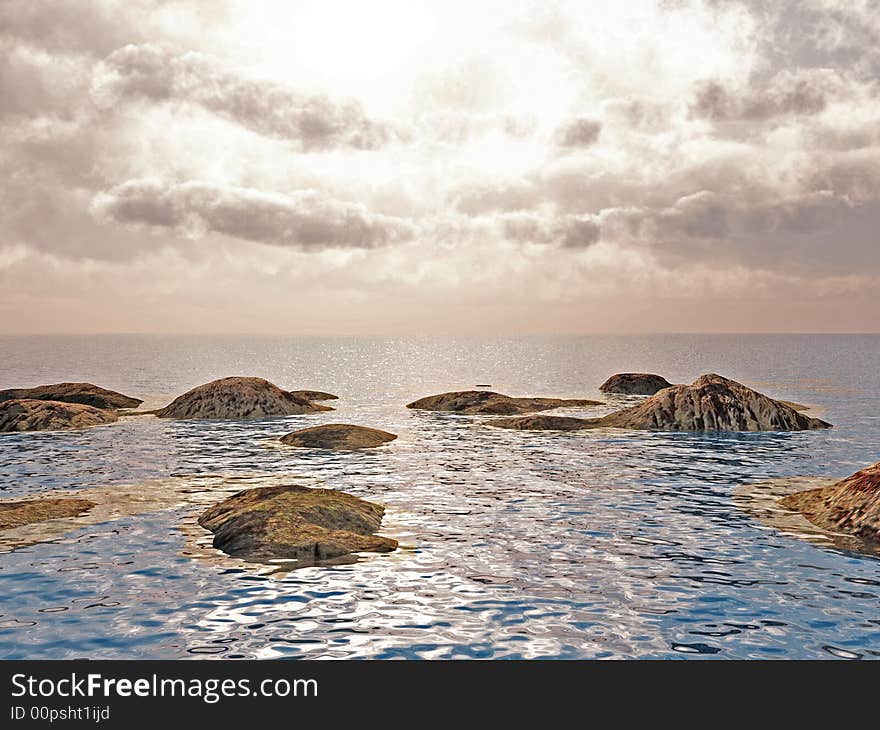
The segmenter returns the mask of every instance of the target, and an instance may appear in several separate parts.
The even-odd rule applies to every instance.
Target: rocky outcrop
[[[655,374],[643,373],[621,373],[610,376],[599,388],[601,392],[631,395],[653,395],[663,389],[672,386],[664,377]]]
[[[326,449],[347,450],[378,447],[397,438],[395,434],[372,428],[348,424],[325,424],[295,431],[282,437],[280,441],[286,445],[320,449]]]
[[[339,399],[337,395],[332,394],[320,391],[310,390],[296,390],[288,392],[293,396],[310,401],[319,401],[334,400]]]
[[[250,419],[311,413],[333,410],[283,390],[265,379],[252,377],[227,377],[199,386],[178,397],[167,406],[156,411],[156,415],[163,418],[194,419]]]
[[[119,419],[115,411],[100,409],[81,404],[28,399],[0,401],[0,432],[18,432],[81,429],[113,422]]]
[[[832,424],[803,414],[782,402],[773,399],[741,384],[714,374],[700,376],[692,385],[677,385],[666,388],[637,405],[599,418],[579,419],[581,429],[598,428],[620,428],[646,430],[685,431],[785,431],[830,428]],[[531,427],[528,419],[500,419],[486,423],[507,428],[527,429],[532,427],[547,428],[538,423]],[[565,430],[574,430],[574,424],[569,424]]]
[[[0,402],[9,400],[22,399],[43,400],[82,404],[103,409],[136,408],[144,401],[124,395],[115,391],[105,389],[89,383],[60,383],[30,388],[0,390]]]
[[[211,507],[199,517],[198,524],[214,533],[213,546],[231,555],[257,561],[284,559],[295,560],[307,565],[329,560],[357,552],[389,552],[398,548],[395,540],[373,534],[379,529],[385,509],[380,505],[365,501],[346,493],[328,489],[316,489],[299,486],[271,486],[242,491]]]
[[[582,399],[530,398],[513,397],[489,391],[481,391],[452,392],[426,397],[410,403],[406,407],[412,409],[469,414],[481,414],[512,415],[546,410],[564,407],[581,407],[603,405],[597,401]]]
[[[880,461],[832,485],[795,493],[782,498],[779,502],[783,507],[799,512],[811,522],[823,529],[834,532],[841,532],[874,542],[880,542]]]
[[[94,502],[86,499],[74,498],[44,498],[32,500],[0,502],[0,531],[55,519],[78,516],[95,506]]]

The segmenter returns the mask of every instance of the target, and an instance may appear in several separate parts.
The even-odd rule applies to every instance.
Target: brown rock
[[[130,397],[117,392],[99,387],[89,383],[59,383],[31,388],[0,390],[0,401],[19,399],[48,400],[53,401],[82,404],[104,409],[135,408],[141,404],[142,400]]]
[[[778,500],[783,507],[802,513],[809,521],[826,530],[847,533],[866,540],[880,542],[880,461],[832,485],[795,493]]]
[[[714,374],[700,376],[692,385],[677,385],[666,388],[637,405],[599,418],[579,419],[581,428],[617,428],[674,431],[782,431],[830,428],[830,423],[800,413],[784,403],[770,398],[741,384]],[[501,419],[488,424],[508,428],[528,429],[528,421],[521,419]],[[566,430],[574,429],[572,424]]]
[[[32,500],[0,502],[0,530],[5,530],[39,522],[43,522],[54,519],[77,516],[94,507],[95,503],[87,499],[71,498],[45,498]]]
[[[156,411],[157,416],[165,418],[194,419],[249,419],[310,413],[334,410],[283,390],[265,379],[252,377],[227,377],[199,386],[178,397],[167,406]]]
[[[0,432],[19,432],[53,430],[65,430],[86,428],[116,421],[118,417],[115,411],[104,410],[81,404],[28,399],[0,401]]]
[[[320,391],[310,390],[296,390],[288,392],[293,396],[310,401],[317,401],[334,400],[339,399],[337,395],[332,394]]]
[[[410,403],[406,407],[412,409],[469,414],[485,414],[510,415],[540,411],[563,407],[583,407],[603,404],[597,401],[582,399],[526,398],[513,397],[489,391],[470,391],[452,392],[426,397]]]
[[[610,377],[599,387],[599,391],[610,393],[634,395],[653,395],[663,389],[672,386],[664,377],[655,374],[641,373],[620,373]]]
[[[323,449],[336,449],[340,450],[370,448],[378,447],[397,438],[395,434],[372,428],[348,424],[325,424],[295,431],[284,436],[279,440],[284,444],[294,446]]]
[[[590,428],[591,419],[548,415],[529,415],[512,418],[495,419],[487,422],[489,425],[518,430],[550,430],[569,431]]]
[[[398,548],[395,540],[373,534],[380,526],[384,512],[384,507],[335,490],[306,488],[301,486],[271,486],[242,491],[211,507],[199,517],[198,524],[214,533],[213,546],[231,555],[257,561],[281,559],[294,559],[306,565],[341,557],[353,552],[389,552]]]

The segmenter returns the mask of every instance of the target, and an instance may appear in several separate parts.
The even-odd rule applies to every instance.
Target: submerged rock
[[[396,435],[382,430],[350,424],[325,424],[295,431],[282,437],[280,441],[287,445],[312,448],[345,450],[377,447],[396,439]]]
[[[44,498],[31,500],[0,502],[0,531],[55,519],[78,516],[95,506],[94,502],[86,499],[76,498]]]
[[[317,401],[334,400],[338,399],[338,396],[333,394],[320,391],[310,390],[296,390],[288,392],[293,396],[310,401]]]
[[[334,410],[283,390],[265,379],[253,377],[226,377],[194,388],[155,412],[157,416],[164,418],[195,419],[249,419],[311,413]]]
[[[30,388],[16,389],[9,389],[0,391],[0,401],[19,399],[43,400],[83,404],[103,409],[136,408],[144,401],[88,383],[59,383]]]
[[[115,411],[105,410],[82,404],[30,399],[0,401],[0,432],[19,432],[80,429],[115,422],[118,418]]]
[[[666,388],[637,405],[599,418],[579,419],[581,429],[598,428],[616,428],[675,431],[785,431],[830,428],[831,424],[802,414],[784,403],[773,399],[741,384],[714,374],[700,376],[692,385],[677,385]],[[508,428],[547,428],[538,424],[530,427],[528,419],[500,419],[487,424]],[[573,423],[564,430],[575,429]]]
[[[426,397],[407,404],[407,408],[413,409],[468,414],[485,414],[510,415],[540,411],[563,407],[583,407],[603,404],[597,401],[581,399],[533,398],[513,397],[490,391],[489,390],[452,392]]]
[[[643,373],[620,373],[611,376],[599,387],[599,391],[610,393],[634,395],[653,395],[663,389],[672,386],[664,377],[655,374]]]
[[[880,461],[832,485],[795,493],[782,498],[779,502],[783,507],[799,512],[811,522],[823,529],[835,532],[843,532],[867,540],[880,542]]]
[[[395,540],[373,534],[379,529],[384,513],[384,507],[335,490],[284,485],[256,488],[240,492],[206,510],[199,518],[199,524],[214,533],[213,545],[227,554],[252,560],[294,559],[309,564],[341,557],[354,552],[391,552],[399,546]]]

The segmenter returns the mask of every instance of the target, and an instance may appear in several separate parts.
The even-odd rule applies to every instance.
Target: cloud
[[[558,129],[555,136],[557,142],[560,146],[569,148],[588,147],[597,142],[601,133],[602,125],[600,121],[586,117],[580,117],[566,124]]]
[[[306,150],[337,148],[372,150],[381,148],[400,135],[390,125],[369,119],[356,101],[333,101],[323,96],[301,94],[277,83],[250,78],[225,67],[215,56],[193,52],[178,54],[160,44],[128,45],[113,52],[96,67],[92,84],[92,97],[101,107],[109,109],[124,100],[154,103],[176,102],[194,105],[263,135],[300,144]]]
[[[841,90],[842,82],[837,73],[829,69],[805,69],[796,71],[783,70],[768,80],[755,81],[746,89],[730,88],[715,79],[699,83],[691,109],[694,115],[717,122],[742,121],[756,122],[786,115],[809,116],[821,113]]]
[[[363,205],[323,198],[312,190],[288,195],[236,187],[225,187],[204,182],[164,183],[158,180],[132,180],[97,195],[91,205],[92,213],[101,220],[171,229],[189,237],[198,238],[210,232],[245,240],[306,250],[330,248],[373,248],[411,240],[415,232],[414,225],[401,219],[372,213]]]
[[[586,249],[599,241],[601,232],[599,224],[591,216],[582,216],[566,215],[562,216],[544,215],[533,213],[519,212],[500,215],[498,219],[503,236],[508,240],[516,242],[551,245],[569,249]]]

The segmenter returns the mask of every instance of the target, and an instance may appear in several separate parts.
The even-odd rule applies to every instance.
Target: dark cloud
[[[207,233],[216,233],[240,239],[307,250],[330,248],[373,248],[411,240],[415,233],[414,225],[405,220],[373,213],[362,205],[323,198],[312,190],[290,195],[198,182],[170,184],[155,180],[132,180],[117,186],[95,197],[91,208],[97,218],[124,224],[133,224],[172,229],[183,235],[199,237]]]
[[[715,80],[703,82],[697,88],[691,110],[695,116],[718,122],[741,121],[756,122],[786,115],[807,116],[821,113],[840,90],[841,81],[836,72],[828,69],[811,69],[794,72],[783,71],[768,79],[753,80],[747,89],[732,89]]]
[[[589,147],[598,141],[602,127],[601,121],[587,117],[579,117],[559,128],[556,132],[555,137],[556,141],[560,146],[573,148],[582,147]]]
[[[367,150],[380,148],[398,136],[396,130],[389,125],[369,119],[356,101],[332,101],[325,97],[304,95],[276,83],[248,78],[224,67],[218,59],[209,55],[192,52],[177,54],[165,46],[153,44],[127,45],[113,52],[96,68],[92,87],[93,97],[99,105],[109,108],[123,100],[140,100],[153,103],[172,102],[193,104],[263,135],[299,143],[306,150],[342,147]]]

